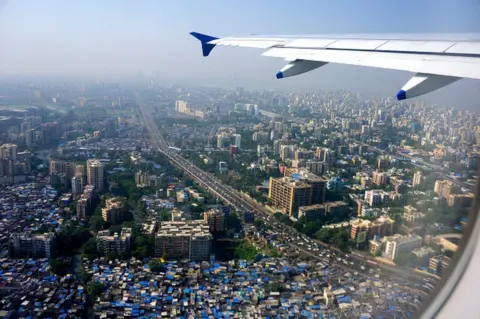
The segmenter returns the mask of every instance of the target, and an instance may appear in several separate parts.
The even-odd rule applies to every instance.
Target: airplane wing
[[[247,47],[264,49],[263,56],[282,58],[289,62],[276,75],[277,79],[298,75],[318,68],[328,63],[335,63],[409,71],[416,73],[401,89],[397,94],[398,100],[403,100],[430,92],[452,83],[462,78],[480,79],[480,40],[429,40],[407,39],[355,38],[334,38],[309,36],[289,37],[261,36],[231,37],[218,38],[191,31],[191,35],[198,39],[202,46],[203,56],[208,56],[215,46]]]

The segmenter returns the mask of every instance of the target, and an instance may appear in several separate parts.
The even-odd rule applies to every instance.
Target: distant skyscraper
[[[217,136],[217,148],[221,149],[224,148],[225,142],[225,136],[221,134]]]
[[[175,103],[175,110],[181,113],[185,113],[189,108],[189,106],[188,102],[177,100]]]
[[[115,136],[116,134],[116,122],[114,119],[110,118],[107,118],[105,122],[104,135],[106,138],[110,138]]]
[[[234,144],[239,148],[237,149],[241,149],[241,135],[239,134],[235,134],[233,135],[234,139]]]
[[[80,176],[74,176],[71,181],[72,185],[72,194],[75,195],[80,195],[83,191],[83,178]]]
[[[414,187],[421,184],[422,182],[423,177],[421,172],[419,171],[415,172],[415,173],[413,177],[413,184],[412,184]]]
[[[85,176],[85,169],[84,165],[76,165],[75,168],[75,175],[77,176],[81,176],[83,179]]]
[[[276,131],[280,133],[282,133],[284,129],[284,125],[283,122],[275,122],[274,125],[275,132]]]
[[[279,135],[279,133],[273,130],[270,133],[270,139],[273,141],[277,139],[278,139]]]
[[[368,135],[369,133],[369,126],[367,125],[362,125],[361,132],[362,135]]]
[[[270,138],[270,134],[267,132],[255,132],[252,136],[252,140],[259,143],[264,143],[268,142]]]
[[[50,173],[59,174],[65,174],[67,178],[70,178],[75,175],[75,172],[74,163],[72,162],[60,160],[50,159],[49,164],[49,171]]]
[[[0,146],[0,157],[7,160],[11,160],[15,161],[17,158],[17,145],[15,144],[4,144]]]
[[[90,159],[88,160],[87,161],[87,183],[94,186],[96,191],[100,191],[104,189],[104,165],[97,159]]]

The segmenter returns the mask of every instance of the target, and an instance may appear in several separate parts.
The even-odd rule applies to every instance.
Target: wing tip
[[[190,36],[191,35],[200,41],[202,46],[202,52],[204,57],[208,56],[215,46],[215,44],[211,44],[208,42],[216,40],[219,38],[208,35],[196,32],[190,32]]]
[[[396,96],[399,101],[404,100],[407,98],[406,93],[404,90],[398,90],[400,91],[396,94],[398,95]]]

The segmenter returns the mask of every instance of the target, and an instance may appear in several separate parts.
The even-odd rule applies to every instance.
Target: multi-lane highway
[[[324,243],[318,242],[299,232],[294,228],[280,222],[262,205],[244,195],[229,186],[224,184],[211,174],[203,171],[181,156],[178,151],[171,149],[156,124],[153,116],[150,111],[143,103],[140,96],[137,93],[137,100],[143,119],[155,145],[161,153],[165,155],[172,163],[182,169],[203,187],[224,202],[231,205],[238,211],[250,211],[254,212],[256,217],[265,220],[270,228],[278,233],[283,238],[283,242],[299,252],[302,252],[318,260],[325,261],[325,257],[316,252],[323,251],[327,251],[328,259],[329,263],[347,271],[362,272],[365,268],[367,259],[361,255],[346,254],[333,247],[326,248]],[[406,274],[405,270],[389,267],[382,265],[377,265],[381,268],[389,273],[389,281],[395,280],[404,283],[410,281],[412,288],[422,277],[414,275],[415,278],[406,278]]]

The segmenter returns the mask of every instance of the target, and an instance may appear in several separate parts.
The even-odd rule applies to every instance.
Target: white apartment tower
[[[90,159],[88,160],[87,161],[87,183],[94,186],[96,191],[102,191],[104,187],[104,165],[97,159]]]

